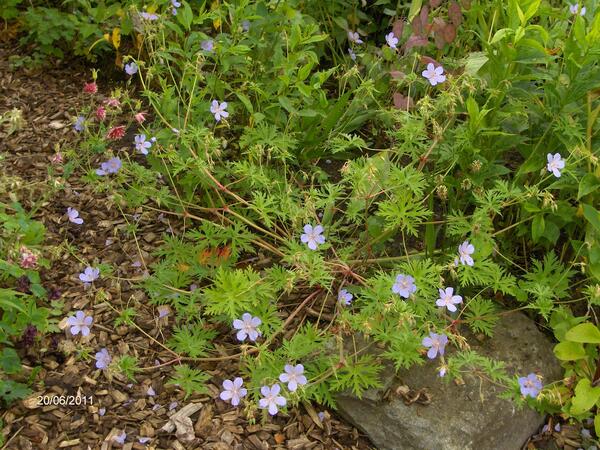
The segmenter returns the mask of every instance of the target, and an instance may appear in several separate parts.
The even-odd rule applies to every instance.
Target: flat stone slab
[[[340,414],[368,436],[379,450],[520,450],[529,437],[543,424],[543,417],[528,407],[517,410],[513,402],[496,397],[502,390],[472,374],[465,374],[463,378],[465,383],[461,385],[441,379],[438,375],[439,358],[396,374],[391,365],[385,368],[382,381],[384,385],[381,389],[371,389],[360,399],[348,393],[338,394],[337,399]],[[531,372],[543,374],[545,384],[561,378],[562,370],[552,351],[553,344],[548,337],[538,330],[534,322],[521,313],[514,313],[503,316],[496,325],[493,338],[485,338],[480,341],[474,338],[468,340],[471,349],[482,355],[505,362],[509,374],[524,376]],[[399,395],[384,400],[384,393],[393,387],[407,385],[412,393],[423,389],[431,403],[423,404],[417,402],[407,405]]]

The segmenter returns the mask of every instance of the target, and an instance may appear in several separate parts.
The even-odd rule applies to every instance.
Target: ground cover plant
[[[135,354],[115,354],[87,339],[95,326],[93,309],[64,311],[60,326],[75,343],[77,357],[86,359],[108,379],[125,376],[133,383],[139,373],[172,366],[169,383],[191,395],[208,392],[212,363],[233,361],[238,371],[218,381],[220,399],[242,410],[248,421],[269,421],[299,405],[336,406],[336,392],[349,391],[360,397],[367,389],[380,386],[384,362],[400,370],[433,359],[442,384],[471,372],[500,385],[516,405],[558,415],[566,422],[594,423],[582,445],[593,445],[600,430],[597,308],[600,304],[600,174],[597,130],[600,111],[600,16],[597,3],[568,3],[548,0],[363,2],[270,1],[192,2],[170,0],[147,4],[109,2],[93,8],[86,2],[68,3],[67,9],[30,6],[22,26],[30,30],[22,42],[36,45],[38,54],[58,56],[54,42],[67,36],[74,54],[109,55],[116,67],[95,69],[80,83],[86,105],[73,112],[72,132],[78,134],[77,146],[55,154],[55,163],[80,172],[96,194],[110,196],[116,208],[137,208],[183,222],[183,232],[166,231],[148,264],[140,250],[138,264],[143,273],[136,281],[160,320],[173,320],[168,332],[151,340],[163,353],[158,361],[140,361]],[[2,325],[7,327],[1,369],[8,377],[17,371],[18,357],[10,342],[34,325],[38,333],[57,331],[48,310],[35,305],[42,294],[29,261],[36,258],[24,210],[16,205],[0,217],[9,233],[2,249]],[[548,382],[535,373],[510,373],[502,363],[471,351],[467,335],[492,335],[499,316],[523,310],[556,338],[555,354],[565,369],[563,380]],[[86,295],[110,306],[101,282],[120,279],[102,258],[81,259],[73,242],[73,271]],[[43,14],[60,14],[70,25],[86,16],[92,30],[66,25],[48,38]],[[113,308],[115,324],[139,330],[136,307]],[[94,227],[83,211],[70,207],[64,213],[73,228]],[[28,315],[16,307],[25,276],[31,293]],[[6,381],[1,383],[5,402],[28,395],[24,387],[15,393]],[[109,96],[98,93],[112,71],[119,71]],[[126,233],[136,244],[145,237],[131,220]],[[14,20],[15,1],[2,10],[4,20]]]

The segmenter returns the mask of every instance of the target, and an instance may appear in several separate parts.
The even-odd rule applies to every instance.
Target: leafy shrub
[[[235,2],[177,6],[163,4],[135,25],[144,46],[121,56],[127,72],[138,83],[154,118],[142,123],[134,146],[146,159],[111,150],[105,142],[135,123],[114,114],[98,120],[97,103],[81,111],[76,127],[86,135],[82,165],[88,168],[87,178],[132,206],[146,205],[186,221],[186,234],[163,237],[151,275],[141,282],[152,304],[174,310],[178,322],[166,344],[176,356],[168,365],[183,361],[171,381],[189,393],[203,391],[208,375],[190,363],[237,359],[249,393],[249,415],[267,388],[274,399],[280,394],[291,404],[309,400],[335,406],[334,393],[348,389],[358,395],[376,385],[385,360],[399,369],[439,357],[440,374],[455,377],[475,365],[519,402],[579,419],[591,415],[597,399],[592,376],[580,369],[584,360],[589,367],[596,356],[595,341],[571,341],[574,327],[587,319],[570,317],[564,303],[578,294],[581,302],[597,307],[597,287],[600,280],[600,233],[598,148],[600,17],[591,7],[585,15],[541,0],[502,1],[414,1],[410,7],[384,0],[360,12],[354,2]],[[521,378],[507,375],[503,364],[469,351],[460,328],[491,335],[502,308],[525,309],[551,324],[560,343],[556,352],[579,382],[541,387],[535,373]],[[123,91],[112,93],[136,115],[143,109]],[[214,356],[215,340],[229,344],[227,356]],[[133,377],[136,362],[129,358],[120,369]],[[297,390],[284,379],[307,377]],[[385,349],[376,356],[364,352],[372,346]],[[225,397],[234,398],[236,386],[232,380]],[[589,395],[596,400],[582,406],[579,399]],[[460,348],[445,356],[444,345]],[[289,387],[271,391],[278,380]],[[122,313],[133,325],[135,315]],[[365,345],[351,341],[359,334]],[[103,164],[92,168],[101,153]]]
[[[48,267],[48,261],[39,257],[37,248],[43,243],[44,227],[40,222],[32,220],[18,202],[9,206],[0,203],[0,343],[3,347],[0,353],[0,371],[3,375],[0,385],[0,399],[6,403],[24,397],[30,392],[26,383],[13,380],[9,377],[18,377],[22,369],[20,359],[13,345],[16,340],[32,343],[38,333],[42,334],[52,329],[56,329],[50,318],[50,309],[39,306],[42,298],[46,297],[46,290],[42,287],[37,269],[41,267]]]

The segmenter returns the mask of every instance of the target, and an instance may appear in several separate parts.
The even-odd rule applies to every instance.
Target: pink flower
[[[142,124],[146,119],[145,117],[145,113],[144,112],[140,112],[134,115],[134,117],[135,119],[138,124]]]
[[[92,82],[84,84],[84,89],[83,89],[85,93],[93,94],[97,93],[98,90],[97,85],[95,81]]]
[[[23,269],[31,269],[36,267],[38,258],[34,253],[25,246],[21,246],[20,250],[19,250],[21,258],[20,265]]]
[[[115,108],[119,108],[120,106],[120,101],[116,98],[111,98],[106,100],[105,99],[105,103],[108,107]]]
[[[121,126],[114,127],[110,130],[109,131],[107,135],[107,139],[116,140],[122,139],[125,134],[125,126],[121,125]]]
[[[52,164],[62,164],[63,162],[63,155],[60,153],[55,153],[51,158],[50,160]]]
[[[96,116],[99,121],[103,121],[106,117],[106,110],[104,107],[100,106],[99,106],[96,111]]]

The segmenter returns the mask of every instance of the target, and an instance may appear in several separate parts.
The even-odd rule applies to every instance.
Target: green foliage
[[[135,374],[138,369],[138,361],[136,357],[131,356],[127,355],[122,355],[116,362],[116,366],[117,370],[129,379],[135,382]]]
[[[592,409],[600,401],[600,388],[595,386],[596,368],[598,353],[597,345],[600,341],[600,330],[592,323],[588,321],[581,322],[586,319],[582,317],[573,317],[571,313],[563,309],[554,313],[550,321],[559,343],[554,347],[554,353],[566,370],[565,376],[573,376],[577,381],[576,385],[571,385],[569,389],[561,391],[561,398],[556,400],[561,402],[563,414],[569,417],[582,420],[586,418],[595,417],[595,423],[598,423],[597,415]]]
[[[204,291],[204,297],[206,304],[206,313],[210,315],[225,315],[231,320],[239,317],[243,312],[257,310],[262,305],[269,307],[270,301],[274,296],[275,292],[272,285],[265,279],[251,269],[241,270],[239,269],[229,270],[218,268],[212,286]]]
[[[42,300],[46,295],[38,271],[39,267],[48,267],[49,263],[40,254],[44,237],[45,229],[42,223],[32,219],[19,203],[15,202],[11,206],[0,203],[0,344],[3,348],[0,354],[0,374],[3,378],[0,382],[0,399],[7,404],[17,399],[23,398],[29,394],[30,390],[25,384],[11,380],[10,377],[18,376],[21,372],[21,361],[17,352],[13,347],[14,342],[20,340],[28,327],[32,326],[41,334],[56,328],[54,319],[49,318],[52,312],[49,308],[42,306]],[[22,267],[20,254],[25,248],[37,255],[37,261],[33,267]],[[27,283],[27,291],[17,290],[20,283]]]
[[[203,322],[177,327],[173,331],[173,336],[168,342],[169,347],[180,354],[184,354],[195,357],[205,356],[209,350],[213,349],[212,340],[219,334],[214,330],[208,329]]]
[[[465,318],[470,328],[477,333],[483,333],[488,336],[492,336],[493,334],[494,327],[499,318],[497,314],[498,310],[497,306],[490,300],[479,298],[474,298],[468,302],[468,309],[465,315]]]
[[[121,325],[130,325],[134,323],[134,319],[137,314],[135,308],[126,308],[121,311],[119,315],[120,316],[115,319],[115,327],[117,327]]]
[[[364,355],[357,358],[353,361],[347,361],[345,365],[335,373],[335,377],[331,382],[332,388],[339,391],[348,389],[360,399],[366,389],[381,387],[381,382],[378,377],[379,372],[383,369],[378,365],[370,355]]]
[[[199,370],[191,368],[187,365],[183,364],[176,367],[172,378],[166,383],[169,384],[176,385],[184,391],[186,400],[193,393],[200,394],[207,393],[206,383],[210,377],[209,375]]]
[[[579,420],[591,414],[597,399],[591,372],[596,356],[594,325],[572,315],[565,305],[578,301],[593,306],[600,304],[600,201],[598,151],[600,20],[594,6],[585,17],[567,15],[568,9],[548,1],[472,1],[470,9],[455,2],[397,2],[382,0],[364,9],[353,2],[184,2],[176,17],[169,13],[167,2],[157,3],[158,20],[141,22],[133,6],[117,16],[110,6],[93,16],[106,18],[99,49],[118,48],[127,62],[135,59],[140,68],[134,79],[154,119],[140,128],[157,138],[143,164],[122,151],[123,167],[114,177],[96,177],[90,166],[105,151],[104,134],[115,122],[96,124],[93,101],[80,112],[89,120],[81,148],[96,189],[111,192],[130,206],[162,211],[182,218],[186,233],[164,233],[148,276],[141,283],[152,304],[168,304],[176,311],[175,326],[166,343],[173,352],[199,362],[225,351],[237,359],[249,390],[248,402],[257,402],[261,386],[276,383],[286,364],[303,363],[309,383],[294,392],[282,389],[291,406],[307,399],[335,406],[335,393],[346,389],[359,396],[378,385],[383,362],[390,362],[399,370],[424,361],[423,338],[433,332],[448,335],[450,344],[439,365],[455,378],[468,371],[506,388],[504,395],[524,404],[516,378],[507,375],[504,363],[454,348],[464,339],[456,325],[464,323],[475,333],[492,334],[503,308],[524,308],[543,324],[549,322],[559,343],[555,352],[577,387],[564,384],[546,388],[531,406],[556,409]],[[34,10],[29,12],[33,39],[52,46],[62,33],[75,40],[81,16],[40,9],[38,14],[54,14],[65,29],[46,34]],[[189,395],[206,390],[207,373],[181,364],[170,383],[177,384]],[[246,312],[261,319],[259,340],[237,342],[231,324]],[[439,290],[450,286],[463,299],[456,313],[436,306]],[[324,242],[311,250],[301,236],[306,225],[322,225]],[[421,74],[429,62],[443,65],[447,79],[434,87]],[[393,292],[399,274],[412,276],[417,289],[407,297]],[[461,261],[457,248],[462,243],[474,245],[473,266]],[[560,177],[547,168],[548,157],[559,153],[565,164]],[[116,43],[120,34],[144,41],[140,48],[122,48]],[[217,120],[211,112],[212,102],[227,102],[227,116]],[[382,43],[391,28],[400,40],[399,52]],[[121,371],[133,375],[136,361],[120,359]],[[354,296],[349,306],[337,300],[342,288]],[[122,93],[123,104],[138,112],[143,107]],[[348,31],[359,31],[363,44],[348,42]],[[123,324],[136,320],[133,311],[124,310]],[[365,351],[374,345],[383,348],[375,357]],[[7,271],[17,275],[18,268],[6,262]],[[81,1],[80,12],[92,6]]]
[[[545,254],[543,261],[534,260],[532,270],[524,275],[519,284],[520,289],[516,297],[523,301],[531,301],[530,306],[535,309],[547,319],[554,306],[555,301],[569,297],[570,291],[570,279],[576,272],[565,268],[558,260],[553,252]]]
[[[9,404],[17,400],[26,398],[31,392],[31,391],[25,384],[16,382],[11,380],[0,380],[0,398],[5,404]]]

